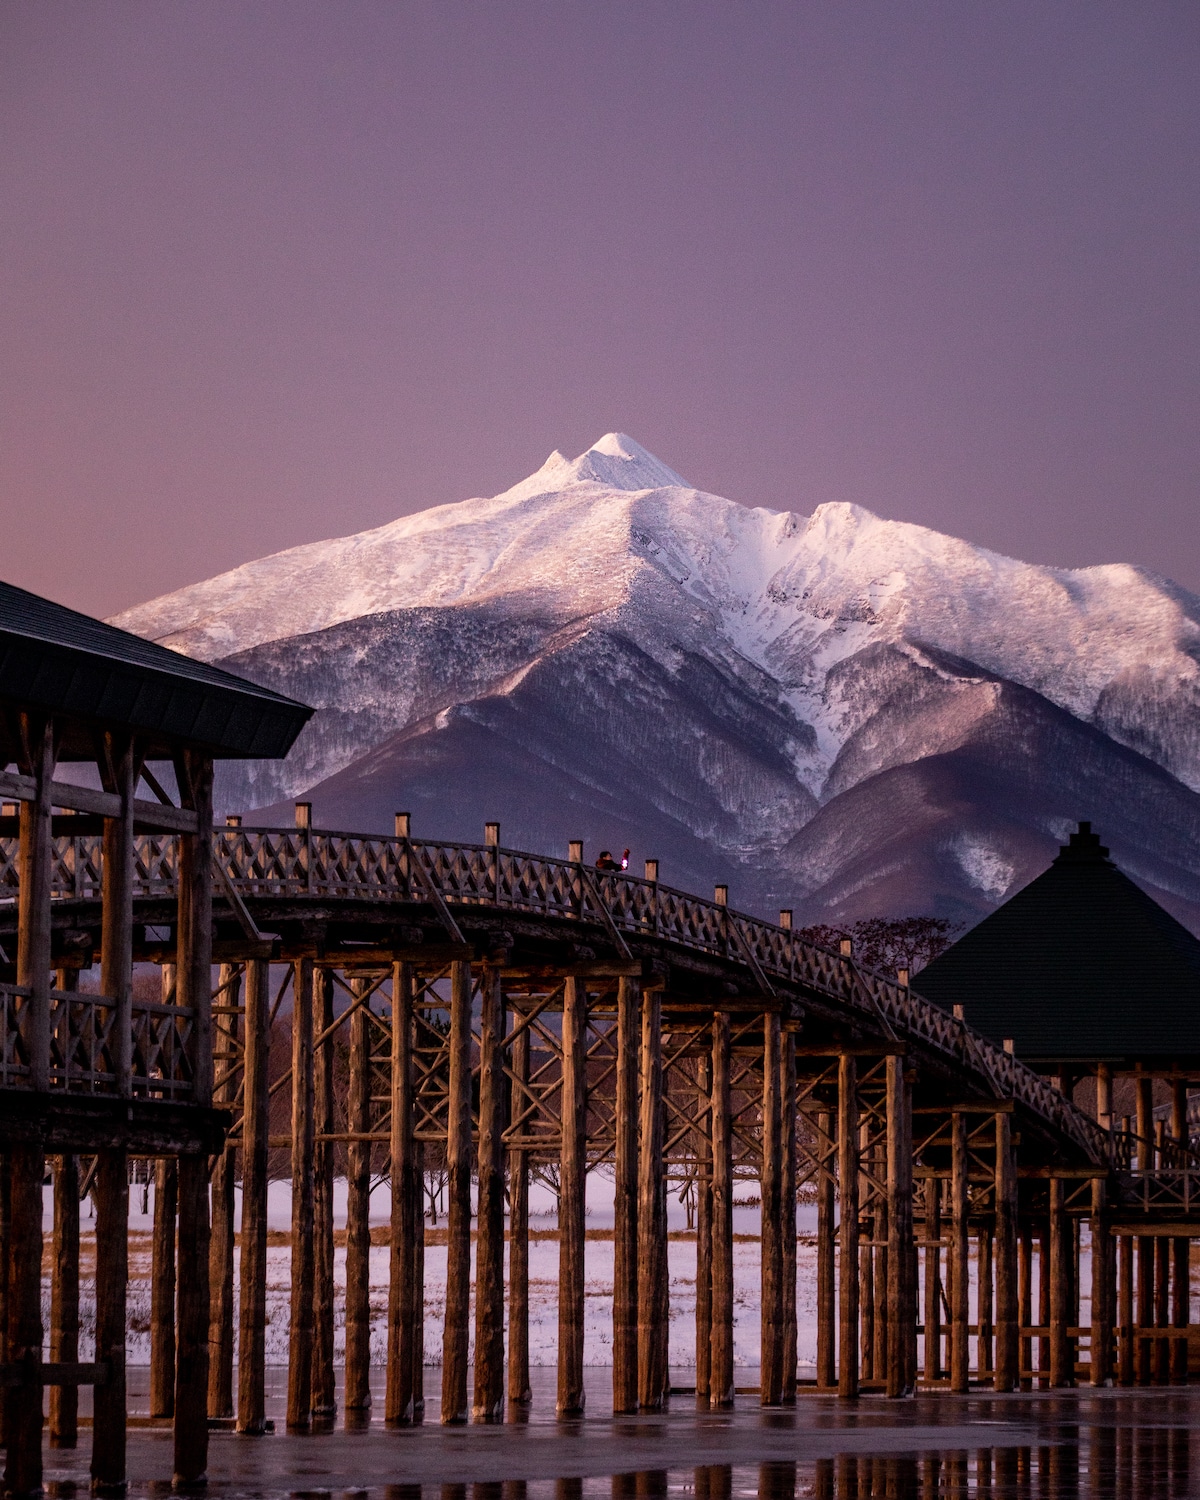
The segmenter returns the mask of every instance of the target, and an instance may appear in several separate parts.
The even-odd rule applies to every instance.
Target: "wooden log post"
[[[408,1426],[419,1420],[418,1380],[423,1352],[424,1299],[421,1268],[424,1233],[423,1186],[414,1129],[417,1104],[413,1061],[414,977],[411,965],[399,961],[393,966],[390,1086],[390,1183],[391,1187],[388,1320],[385,1419],[387,1427]]]
[[[292,1067],[291,1131],[292,1141],[291,1265],[288,1385],[286,1423],[289,1432],[309,1432],[312,1420],[312,1374],[314,1335],[314,1066],[313,1053],[314,967],[311,958],[296,960],[293,972]]]
[[[515,1143],[509,1153],[509,1310],[507,1387],[510,1415],[519,1414],[530,1406],[532,1399],[529,1351],[529,1151]],[[526,1092],[530,1079],[530,1031],[526,1026],[512,1042],[511,1066],[513,1079],[514,1115],[523,1114],[528,1102]],[[618,1246],[620,1242],[620,1194],[618,1189],[616,1231]],[[634,1290],[634,1344],[636,1349],[636,1288]],[[621,1132],[622,1124],[618,1113],[617,1130]],[[618,1172],[620,1168],[620,1147],[618,1143]],[[633,1126],[634,1146],[636,1150],[636,1130]]]
[[[783,1168],[782,1220],[784,1228],[783,1252],[784,1290],[783,1301],[783,1358],[784,1364],[783,1401],[785,1405],[795,1405],[797,1390],[798,1334],[797,1319],[797,1141],[796,1039],[794,1031],[784,1032],[781,1061],[782,1071],[783,1130],[782,1134]]]
[[[1152,1236],[1139,1236],[1137,1240],[1137,1321],[1140,1330],[1152,1328],[1154,1321],[1155,1287],[1155,1242]],[[1137,1170],[1143,1173],[1153,1172],[1154,1164],[1153,1119],[1153,1079],[1140,1075],[1135,1084],[1137,1148]],[[1154,1342],[1152,1337],[1140,1331],[1136,1343],[1136,1380],[1139,1385],[1151,1384],[1154,1374]]]
[[[128,1275],[128,1159],[125,1150],[107,1149],[100,1152],[94,1187],[96,1210],[96,1362],[107,1364],[107,1378],[95,1388],[93,1402],[93,1446],[90,1472],[94,1491],[122,1494],[126,1479],[126,1401],[125,1378],[126,1294]]]
[[[817,1118],[819,1164],[817,1172],[817,1352],[816,1379],[819,1388],[829,1389],[836,1385],[836,1235],[834,1164],[836,1158],[835,1131],[835,1115],[824,1109]]]
[[[1021,1378],[1021,1317],[1027,1313],[1021,1302],[1018,1239],[1018,1178],[1010,1114],[1003,1112],[995,1115],[995,1151],[994,1194],[996,1351],[993,1387],[997,1392],[1010,1392],[1019,1389]]]
[[[174,1481],[180,1484],[198,1484],[206,1477],[208,1447],[207,1409],[209,1294],[209,1212],[207,1160],[203,1155],[181,1155],[178,1168],[178,1249],[177,1348],[174,1435]],[[176,990],[179,1005],[192,1012],[193,1098],[198,1105],[211,1106],[213,1082],[211,990],[212,894],[212,760],[188,750],[176,760],[176,774],[182,800],[196,812],[198,832],[179,836],[179,852]]]
[[[1093,1387],[1103,1387],[1112,1384],[1113,1342],[1112,1316],[1114,1283],[1112,1236],[1105,1218],[1106,1180],[1102,1176],[1092,1180],[1091,1225],[1091,1318],[1090,1341],[1090,1380]]]
[[[265,1343],[267,1272],[269,1107],[268,1082],[270,997],[268,962],[255,959],[246,965],[242,1150],[242,1197],[238,1371],[238,1432],[249,1435],[262,1435],[266,1432]]]
[[[1075,1385],[1074,1371],[1073,1342],[1069,1335],[1070,1295],[1070,1270],[1069,1259],[1072,1237],[1065,1207],[1065,1185],[1062,1177],[1050,1177],[1049,1183],[1050,1288],[1049,1305],[1050,1350],[1049,1377],[1051,1388],[1063,1388]]]
[[[709,1376],[709,1407],[714,1410],[733,1408],[735,1396],[733,1331],[734,1315],[733,1257],[733,1126],[731,1096],[731,1022],[727,1012],[716,1012],[712,1024],[712,1101],[711,1117],[713,1167],[712,1176],[712,1317]]]
[[[1170,1383],[1183,1385],[1188,1383],[1189,1347],[1187,1330],[1190,1320],[1190,1240],[1179,1235],[1171,1240],[1172,1278],[1172,1298],[1171,1321],[1176,1333],[1171,1345]],[[1188,1155],[1189,1137],[1187,1115],[1187,1083],[1176,1079],[1172,1086],[1171,1138],[1176,1161],[1182,1169],[1189,1170]]]
[[[505,1089],[504,1064],[505,1011],[500,969],[488,966],[481,973],[481,1002],[476,1275],[476,1315],[473,1420],[479,1424],[503,1421],[505,1386],[504,1349],[504,1124]]]
[[[588,1000],[585,982],[569,975],[565,981],[562,1020],[561,1143],[560,1147],[557,1410],[559,1417],[580,1416],[584,1409],[583,1368],[584,1346],[586,1195],[586,1052]]]
[[[614,1178],[613,1410],[616,1415],[636,1412],[638,1403],[638,1300],[637,1211],[638,1189],[638,987],[632,977],[622,976],[618,980]],[[526,1373],[528,1343],[526,1322]]]
[[[838,1086],[838,1177],[840,1222],[839,1226],[838,1351],[838,1394],[843,1399],[856,1399],[859,1394],[859,1284],[858,1271],[859,1211],[859,1120],[856,1059],[852,1054],[842,1053],[839,1057]]]
[[[169,1418],[174,1416],[176,1349],[176,1239],[178,1184],[178,1168],[175,1158],[162,1158],[156,1163],[154,1212],[152,1232],[151,1285],[150,1416],[158,1418]]]
[[[370,1369],[370,1240],[371,1142],[365,1138],[371,1131],[372,1070],[371,1065],[372,1015],[368,1012],[371,977],[355,975],[351,980],[352,1003],[357,1007],[350,1018],[347,1108],[347,1210],[346,1256],[344,1404],[347,1423],[360,1426],[371,1410]]]
[[[660,1410],[666,1402],[669,1382],[665,1337],[669,1315],[669,1292],[667,1274],[666,1197],[662,1053],[661,1048],[661,992],[645,990],[642,996],[637,1227],[638,1319],[638,1400],[642,1410]]]
[[[942,1351],[941,1200],[941,1181],[934,1177],[928,1177],[924,1186],[925,1226],[924,1301],[924,1377],[926,1382],[937,1382],[942,1377]]]
[[[888,1250],[886,1281],[887,1318],[886,1323],[886,1395],[894,1400],[912,1393],[915,1376],[915,1312],[912,1270],[914,1252],[912,1213],[912,1139],[910,1090],[905,1078],[905,1057],[898,1055],[888,1055],[885,1075],[887,1228]]]
[[[761,1107],[760,1176],[761,1226],[760,1253],[760,1405],[780,1406],[783,1395],[783,1307],[782,1138],[782,1039],[779,1014],[773,1011],[763,1016],[763,1089]]]
[[[871,1123],[870,1118],[861,1118],[859,1129],[859,1230],[860,1234],[859,1253],[859,1381],[874,1381],[875,1323],[876,1304],[875,1289],[874,1243],[877,1238],[871,1194],[870,1173],[872,1152],[870,1143]]]
[[[1118,1308],[1119,1330],[1118,1361],[1118,1383],[1123,1387],[1133,1386],[1135,1376],[1135,1354],[1134,1237],[1127,1234],[1121,1234],[1118,1238]]]
[[[213,1167],[211,1183],[210,1298],[208,1416],[221,1419],[233,1416],[234,1310],[234,1260],[237,1146],[228,1142]],[[224,1024],[213,1028],[219,1049],[214,1058],[214,1104],[231,1109],[237,1097],[236,1044],[239,1037],[238,1016],[228,1013],[240,1004],[241,972],[236,965],[222,964],[219,969],[218,992]]]
[[[994,1296],[993,1227],[987,1223],[979,1225],[976,1242],[977,1276],[977,1316],[976,1365],[978,1377],[982,1380],[989,1379],[994,1375]]]
[[[711,1055],[706,1053],[696,1059],[696,1128],[694,1134],[696,1162],[696,1303],[695,1326],[696,1358],[696,1396],[698,1402],[707,1408],[710,1392],[711,1340],[712,1334],[712,1149],[711,1126]]]
[[[78,1157],[69,1154],[59,1156],[55,1164],[51,1303],[50,1314],[50,1358],[52,1362],[70,1364],[78,1362],[79,1342],[79,1282],[80,1210]],[[76,1447],[78,1430],[78,1387],[68,1386],[51,1386],[49,1400],[49,1442],[51,1447],[67,1449]],[[60,981],[60,989],[67,987]]]
[[[336,1407],[334,1336],[335,1315],[333,1194],[334,1190],[334,1143],[328,1138],[334,1131],[333,1065],[333,974],[323,966],[314,971],[313,1006],[313,1136],[313,1314],[311,1420],[327,1431],[335,1421]]]
[[[22,743],[21,767],[36,781],[34,799],[19,803],[18,888],[17,983],[30,989],[21,1031],[28,1058],[30,1088],[44,1092],[49,1086],[52,971],[51,967],[52,809],[50,793],[56,758],[51,720],[23,713],[19,718]],[[20,1409],[16,1397],[6,1397],[6,1408]],[[36,1477],[39,1485],[41,1471],[39,1458]]]
[[[1171,1254],[1171,1240],[1165,1236],[1157,1236],[1155,1242],[1154,1326],[1164,1331],[1164,1335],[1155,1340],[1154,1363],[1154,1380],[1157,1385],[1168,1385],[1170,1380],[1171,1348],[1172,1341],[1165,1333],[1171,1325],[1170,1290]]]
[[[446,1308],[444,1318],[441,1420],[444,1425],[465,1422],[468,1416],[469,1316],[471,1262],[471,1013],[472,979],[470,962],[456,960],[451,966],[451,994],[447,1120],[448,1223]]]
[[[967,1126],[966,1116],[959,1111],[951,1115],[952,1168],[950,1200],[951,1221],[950,1234],[950,1373],[951,1391],[965,1395],[969,1388],[969,1196]]]
[[[1033,1237],[1031,1225],[1026,1223],[1020,1225],[1018,1239],[1018,1282],[1019,1312],[1018,1323],[1022,1330],[1034,1324],[1033,1299]],[[1020,1380],[1022,1389],[1032,1389],[1033,1379],[1033,1339],[1022,1334],[1020,1341]]]
[[[9,1179],[9,1214],[7,1244],[5,1315],[6,1360],[25,1369],[26,1381],[5,1391],[5,1494],[18,1497],[40,1495],[42,1486],[42,1434],[43,1422],[41,1377],[43,1330],[41,1317],[42,1193],[45,1159],[39,1146],[10,1145],[2,1165]],[[112,1293],[112,1276],[97,1277],[98,1292]],[[102,1326],[98,1316],[97,1339],[110,1330],[107,1320]],[[124,1451],[118,1455],[122,1481],[124,1477]],[[124,1435],[123,1419],[119,1432]]]

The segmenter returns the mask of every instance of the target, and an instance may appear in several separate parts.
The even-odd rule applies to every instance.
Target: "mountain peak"
[[[572,462],[556,449],[532,478],[542,481],[552,480],[557,489],[571,484],[596,483],[606,488],[632,492],[667,487],[690,488],[686,480],[626,434],[610,431]],[[520,489],[531,482],[526,480]]]

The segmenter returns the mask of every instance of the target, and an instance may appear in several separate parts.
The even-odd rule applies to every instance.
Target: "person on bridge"
[[[605,872],[628,870],[630,850],[626,848],[619,863],[608,850],[602,850],[596,861],[595,867],[598,871]]]

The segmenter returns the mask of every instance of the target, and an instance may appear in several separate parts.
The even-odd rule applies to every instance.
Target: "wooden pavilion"
[[[125,1485],[125,1359],[129,1156],[177,1160],[180,1271],[175,1369],[175,1477],[182,1482],[199,1481],[206,1471],[209,1286],[208,1157],[222,1148],[228,1115],[212,1107],[212,791],[214,759],[284,756],[312,711],[276,694],[7,584],[0,584],[0,794],[5,800],[0,833],[19,839],[15,934],[0,954],[0,1219],[2,1251],[5,1491],[18,1496],[41,1492],[43,1387],[50,1386],[51,1443],[74,1446],[78,1385],[94,1385],[93,1487],[119,1493]],[[148,937],[133,921],[139,833],[168,834],[179,896],[157,940],[170,950],[172,984],[160,1003],[134,998],[134,952]],[[96,1207],[96,1352],[92,1363],[79,1363],[78,1209],[81,1193],[91,1189]],[[47,1154],[55,1158],[55,1242],[49,1362],[44,1360],[41,1297],[43,1194]],[[70,891],[101,883],[98,991],[81,990],[78,976],[94,962],[95,933],[78,926]],[[100,835],[100,871],[82,868]],[[78,767],[90,786],[68,779]]]

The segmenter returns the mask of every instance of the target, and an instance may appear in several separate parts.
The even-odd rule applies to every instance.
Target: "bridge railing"
[[[855,959],[820,948],[794,933],[716,903],[625,872],[599,872],[584,864],[490,846],[290,828],[215,828],[214,857],[242,897],[316,897],[426,903],[431,886],[448,906],[489,905],[554,918],[597,922],[625,936],[656,938],[746,964],[762,982],[780,978],[830,997],[869,1016],[875,1026],[899,1039],[917,1041],[981,1080],[999,1097],[1012,1098],[1043,1117],[1097,1160],[1109,1159],[1109,1136],[1042,1077],[950,1015],[892,979],[861,966]],[[54,895],[63,899],[100,897],[102,842],[98,835],[55,838]],[[141,834],[135,840],[135,894],[142,898],[174,895],[178,841],[170,834]],[[16,893],[16,839],[0,840],[0,899]]]

